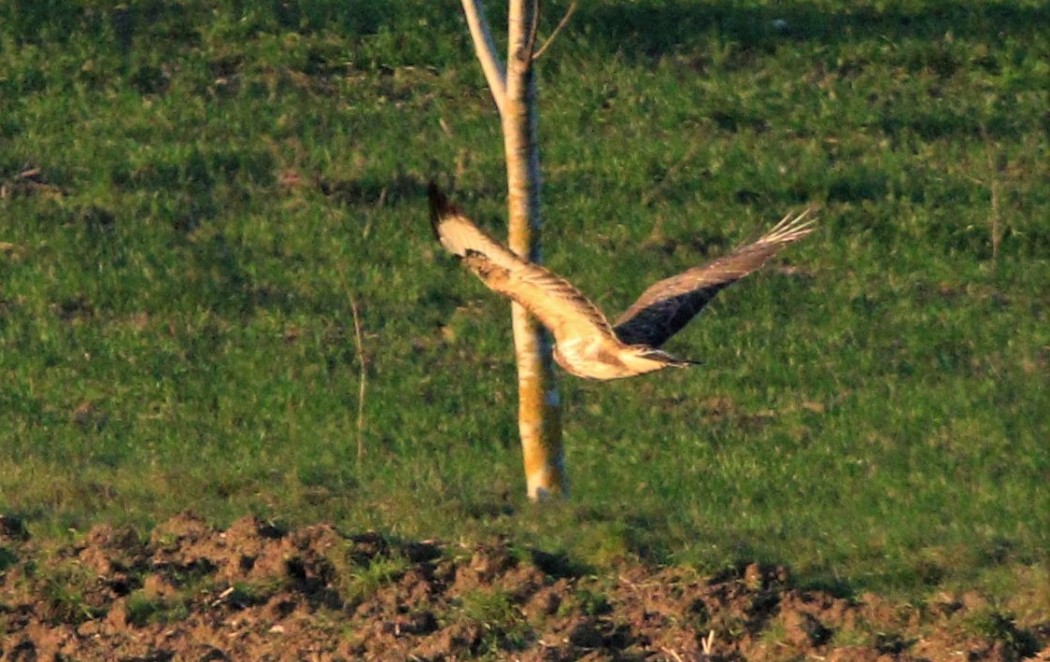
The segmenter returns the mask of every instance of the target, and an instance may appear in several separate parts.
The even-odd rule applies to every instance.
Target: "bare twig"
[[[359,466],[362,462],[364,454],[364,407],[366,391],[366,363],[363,345],[363,337],[358,306],[346,279],[345,272],[342,265],[338,263],[337,272],[342,286],[347,295],[352,315],[354,330],[355,346],[358,358],[359,370],[358,408],[356,426],[357,430],[356,449],[356,459]]]
[[[481,0],[461,0],[475,48],[476,53],[498,109],[502,116],[504,109],[506,93],[506,70],[497,53],[494,41],[485,16]]]
[[[41,181],[42,170],[38,167],[27,167],[27,168],[15,176],[15,180],[24,180]]]
[[[710,629],[708,636],[702,639],[701,638],[702,651],[704,655],[708,656],[712,655],[715,636],[715,631]]]
[[[536,0],[532,7],[532,15],[531,17],[524,48],[520,54],[520,56],[525,62],[530,63],[534,60],[533,54],[535,51],[535,46],[539,28],[539,19],[541,12],[541,8],[542,0]]]
[[[552,43],[561,31],[568,23],[577,8],[577,4],[574,0],[568,8],[565,14],[552,32],[536,52],[531,56],[534,61],[540,57]]]
[[[663,651],[668,654],[672,657],[678,662],[683,662],[682,657],[675,651],[667,647],[662,647]]]

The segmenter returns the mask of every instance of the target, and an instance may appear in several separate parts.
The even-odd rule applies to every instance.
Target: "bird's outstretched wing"
[[[659,347],[688,323],[720,290],[762,267],[766,261],[787,245],[809,234],[814,228],[815,219],[810,219],[811,208],[797,215],[786,215],[774,228],[754,242],[738,248],[731,253],[703,266],[693,268],[675,276],[659,281],[651,286],[619,317],[614,326],[615,335],[625,344],[644,344],[654,347]]]
[[[567,281],[541,266],[524,260],[481,230],[454,205],[450,203],[436,185],[431,184],[428,190],[431,214],[431,224],[436,238],[450,252],[455,255],[491,289],[512,299],[524,307],[554,334],[556,341],[561,342],[573,338],[597,336],[614,337],[612,329],[604,315],[583,295]]]

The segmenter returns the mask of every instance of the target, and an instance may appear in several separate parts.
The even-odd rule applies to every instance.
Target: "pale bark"
[[[498,54],[485,15],[482,0],[462,0],[462,3],[477,56],[497,106],[502,116],[504,99],[506,95],[506,73]]]
[[[532,66],[538,18],[538,0],[510,0],[508,28],[508,57],[505,71],[494,50],[479,0],[462,0],[477,53],[499,109],[504,137],[508,187],[509,248],[532,261],[541,262],[539,197],[540,183],[537,131],[536,90]],[[549,337],[543,327],[516,303],[511,306],[518,372],[519,400],[519,431],[523,451],[528,495],[533,501],[567,493],[561,425],[561,407],[556,385]]]

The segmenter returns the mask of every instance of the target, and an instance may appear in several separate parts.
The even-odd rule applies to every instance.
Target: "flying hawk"
[[[758,269],[785,246],[812,232],[815,220],[808,220],[811,209],[785,217],[765,235],[704,266],[699,266],[653,284],[611,325],[600,311],[570,283],[541,266],[524,260],[480,229],[431,182],[428,190],[433,231],[439,242],[480,278],[487,287],[518,302],[552,332],[555,342],[553,357],[562,368],[577,377],[604,380],[636,376],[669,367],[684,367],[696,362],[679,359],[658,348],[688,323],[720,290]]]

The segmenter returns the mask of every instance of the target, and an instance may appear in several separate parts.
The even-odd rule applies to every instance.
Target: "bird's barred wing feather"
[[[505,246],[478,227],[455,205],[450,202],[434,183],[430,183],[428,191],[432,229],[435,237],[444,248],[457,257],[465,257],[467,250],[474,250],[487,256],[492,262],[505,268],[509,268],[523,261]]]
[[[771,230],[754,242],[746,245],[706,265],[696,267],[653,284],[616,321],[614,331],[618,338],[626,344],[644,344],[654,347],[659,347],[688,323],[720,290],[762,267],[766,261],[787,245],[812,232],[815,219],[810,218],[811,208],[797,215],[787,215]]]
[[[571,338],[599,336],[613,337],[613,331],[604,315],[572,285],[543,267],[524,262],[516,268],[508,269],[496,263],[480,252],[469,249],[462,263],[473,271],[491,289],[510,298],[523,306],[554,334],[556,341],[561,342]]]
[[[431,219],[436,238],[450,252],[462,258],[463,264],[473,271],[489,288],[512,299],[524,307],[555,335],[556,340],[595,335],[613,336],[612,328],[603,314],[570,283],[542,266],[524,260],[484,232],[445,198],[433,184],[430,189]]]

